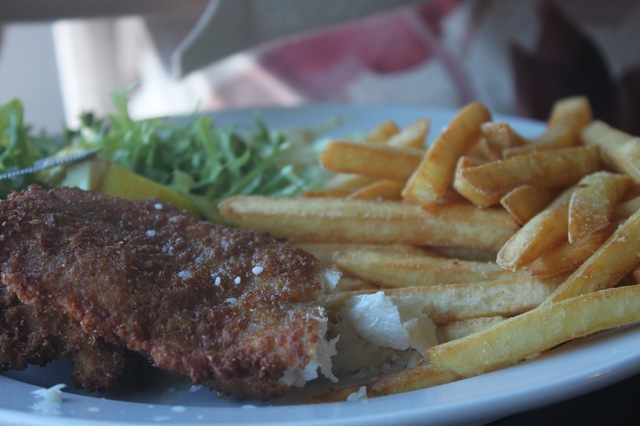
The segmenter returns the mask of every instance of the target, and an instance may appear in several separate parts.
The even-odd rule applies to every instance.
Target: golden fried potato
[[[506,211],[495,209],[479,209],[469,204],[437,205],[427,211],[413,204],[391,201],[378,201],[329,198],[316,198],[300,199],[257,196],[235,196],[222,202],[218,208],[229,223],[236,226],[272,233],[277,238],[358,243],[451,246],[498,250],[517,229],[516,223]]]
[[[320,163],[328,171],[339,173],[354,174],[378,178],[404,181],[410,177],[422,159],[424,152],[418,149],[392,147],[387,145],[362,143],[346,141],[331,141],[323,150],[320,157]]]
[[[477,103],[472,103],[462,109],[429,148],[422,161],[410,178],[403,192],[403,196],[408,200],[423,204],[429,204],[437,202],[439,198],[443,196],[453,181],[458,159],[468,151],[481,137],[480,124],[491,120],[491,115],[484,105]]]
[[[577,186],[571,197],[568,215],[568,239],[571,244],[597,231],[607,227],[619,202],[623,197],[632,183],[631,179],[628,175],[615,174],[603,171],[590,174],[584,177]]]
[[[516,363],[567,341],[606,329],[622,326],[640,321],[640,286],[636,285],[599,291],[545,305],[501,322],[496,325],[463,338],[435,346],[428,350],[428,356],[433,365],[439,370],[464,377],[474,376]]]
[[[576,183],[584,176],[599,169],[599,157],[598,150],[592,147],[577,147],[555,150],[535,152],[477,166],[464,168],[458,172],[454,185],[457,191],[479,207],[488,207],[499,203],[502,198],[511,191],[519,186],[528,184],[544,189],[563,189]]]

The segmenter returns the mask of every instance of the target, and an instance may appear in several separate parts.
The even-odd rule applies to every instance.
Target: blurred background
[[[29,118],[41,126],[51,130],[59,129],[64,119],[63,102],[60,88],[50,24],[46,23],[10,24],[4,26],[1,37],[0,58],[0,102],[4,103],[14,97],[20,97],[28,106]],[[47,72],[38,72],[34,70],[47,70]]]
[[[563,96],[582,94],[589,96],[597,117],[626,130],[640,133],[639,77],[640,50],[633,48],[640,22],[640,3],[630,0],[524,0],[516,2],[501,0],[400,0],[299,2],[294,0],[190,0],[176,3],[169,0],[95,1],[78,4],[70,0],[4,0],[0,6],[0,103],[17,96],[24,101],[28,122],[45,129],[59,129],[62,123],[73,124],[81,111],[105,113],[111,109],[108,93],[135,84],[130,107],[136,117],[274,105],[289,106],[322,101],[386,104],[408,104],[455,107],[476,99],[486,103],[494,112],[546,119],[552,102]]]

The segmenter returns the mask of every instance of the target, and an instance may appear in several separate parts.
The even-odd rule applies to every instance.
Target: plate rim
[[[342,402],[313,405],[334,412],[338,411],[345,418],[310,418],[300,423],[300,419],[292,421],[298,424],[313,425],[332,425],[385,424],[392,420],[402,424],[409,424],[425,420],[424,414],[432,415],[433,424],[458,424],[470,421],[487,421],[557,402],[590,392],[640,372],[640,348],[624,357],[605,364],[599,369],[595,367],[580,373],[575,373],[562,379],[565,383],[562,389],[541,385],[517,391],[509,398],[500,393],[457,403],[452,402],[435,408],[414,407],[400,412],[377,413],[374,417],[358,413],[372,411],[357,407],[371,408],[372,400],[356,403]],[[316,103],[299,106],[245,108],[207,113],[223,123],[241,116],[247,121],[251,121],[257,110],[268,124],[276,117],[294,114],[315,114],[328,111],[354,111],[358,122],[358,114],[374,111],[378,113],[406,113],[414,117],[422,114],[452,117],[458,109],[415,105],[389,105],[377,104],[359,105],[340,103]],[[59,417],[43,416],[29,412],[9,409],[0,403],[0,419],[26,425],[83,423],[89,420],[98,425],[136,426],[159,423],[152,421],[138,421],[132,422],[70,417],[66,415]],[[432,388],[376,398],[376,405],[382,405],[384,409],[393,402],[407,397],[419,401],[436,389],[457,392],[466,383],[471,385],[488,377],[500,377],[522,366],[526,367],[546,358],[540,358],[480,376]],[[640,325],[621,331],[597,336],[593,339],[581,340],[567,344],[568,348],[597,345],[601,339],[619,341],[640,334]],[[503,120],[513,124],[517,130],[525,129],[524,134],[529,135],[544,130],[544,122],[521,117],[498,114],[493,114],[494,120]],[[299,405],[264,407],[269,414],[301,410]],[[95,397],[71,394],[66,397],[73,402],[87,398],[97,403]],[[496,410],[493,403],[511,399],[509,406]],[[277,423],[282,425],[285,418],[268,418],[262,424]],[[407,117],[391,117],[387,117],[407,125],[412,120]],[[248,416],[246,421],[235,421],[221,424],[256,424]],[[206,410],[237,410],[238,407],[205,407]],[[40,387],[20,382],[28,392]],[[192,421],[182,423],[178,420],[174,425],[191,425],[204,423]],[[0,384],[15,380],[0,374]],[[134,402],[111,401],[120,404],[139,404]],[[453,417],[449,413],[453,408],[459,410]],[[435,134],[440,130],[432,127],[431,134]],[[338,126],[334,131],[339,131],[344,126]],[[538,394],[532,399],[531,392]],[[527,395],[519,401],[513,400]]]

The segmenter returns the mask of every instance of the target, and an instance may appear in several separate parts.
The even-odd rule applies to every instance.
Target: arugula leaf
[[[31,166],[36,160],[50,155],[59,148],[59,144],[55,139],[34,135],[30,127],[24,124],[24,110],[21,101],[17,99],[13,99],[0,107],[0,172],[5,172],[15,168],[21,168]],[[33,183],[44,183],[35,175],[25,175],[8,180],[0,181],[0,197],[4,198],[11,190],[22,189]]]
[[[205,218],[219,223],[224,222],[216,207],[223,199],[238,194],[259,194],[277,196],[292,196],[304,190],[317,188],[324,174],[318,163],[319,145],[316,141],[320,133],[335,125],[335,121],[311,128],[277,131],[268,128],[259,115],[254,116],[254,126],[217,126],[213,117],[195,115],[185,118],[156,118],[137,120],[131,117],[128,107],[130,87],[111,94],[115,112],[105,117],[97,117],[92,112],[80,115],[80,125],[74,129],[64,129],[62,137],[57,139],[43,135],[36,136],[24,122],[24,111],[20,100],[13,100],[0,107],[0,172],[29,166],[39,159],[49,156],[66,156],[82,150],[101,148],[102,156],[127,169],[168,187],[192,200],[199,208]],[[0,196],[4,196],[11,190],[24,188],[33,182],[49,188],[59,184],[64,177],[64,168],[55,168],[40,173],[0,182]]]
[[[223,221],[217,210],[218,203],[228,197],[238,194],[292,195],[316,187],[318,168],[317,155],[312,164],[306,163],[294,164],[296,158],[303,158],[293,153],[302,150],[308,150],[313,138],[288,137],[286,133],[274,131],[268,128],[260,117],[256,114],[254,126],[221,127],[216,125],[214,118],[207,116],[194,116],[187,119],[158,118],[135,120],[130,116],[128,108],[129,88],[111,94],[116,113],[100,119],[91,114],[83,114],[79,128],[65,132],[67,146],[64,153],[87,149],[102,148],[101,153],[115,163],[191,198],[199,207],[206,218],[216,222]]]

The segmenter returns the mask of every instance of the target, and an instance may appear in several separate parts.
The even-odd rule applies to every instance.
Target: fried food
[[[514,189],[522,185],[530,184],[542,189],[559,190],[575,184],[586,175],[598,170],[600,162],[598,150],[591,147],[578,147],[550,150],[535,151],[531,153],[511,157],[505,160],[492,162],[473,167],[468,167],[461,170],[455,176],[454,186],[459,193],[480,207],[488,207],[498,204],[502,198]]]
[[[604,289],[544,305],[518,316],[513,317],[483,330],[460,339],[435,346],[428,351],[429,358],[433,366],[437,369],[464,377],[469,377],[510,365],[575,338],[582,337],[604,330],[636,323],[640,320],[640,285]]]
[[[49,191],[31,186],[27,191],[13,194],[0,203],[0,267],[3,281],[25,303],[40,309],[50,305],[81,324],[84,332],[101,336],[109,343],[127,348],[149,358],[156,366],[223,392],[265,399],[282,396],[292,384],[298,384],[314,376],[320,359],[326,320],[320,307],[324,276],[319,261],[304,251],[283,245],[265,234],[217,226],[180,213],[166,205],[152,201],[127,201],[106,195],[69,188],[59,188]]]
[[[227,222],[235,226],[267,232],[279,238],[295,239],[319,242],[332,242],[370,244],[396,244],[429,246],[462,247],[497,251],[518,230],[518,226],[507,211],[495,209],[479,209],[469,203],[456,203],[430,206],[428,210],[414,204],[394,201],[380,201],[333,198],[311,198],[307,199],[281,198],[251,195],[229,197],[218,206]]]
[[[0,370],[4,371],[12,369],[22,370],[30,364],[43,365],[58,358],[65,352],[63,340],[58,333],[46,332],[42,329],[46,326],[52,330],[59,328],[63,318],[58,315],[46,316],[46,310],[42,310],[39,315],[35,314],[33,308],[20,302],[16,295],[5,287],[0,286],[0,310],[1,314],[0,319]]]
[[[485,106],[479,103],[471,103],[458,112],[450,124],[431,145],[418,167],[414,169],[403,192],[404,197],[408,200],[423,204],[432,204],[444,195],[453,181],[457,163],[459,158],[476,144],[481,136],[480,126],[484,123],[491,120],[491,114]]]
[[[42,366],[54,360],[71,357],[73,369],[73,378],[76,386],[89,392],[106,390],[115,386],[126,373],[141,360],[124,348],[108,344],[99,336],[92,336],[85,332],[67,316],[47,307],[38,309],[20,302],[16,295],[4,286],[0,286],[0,372],[12,369],[21,370],[31,364]]]

